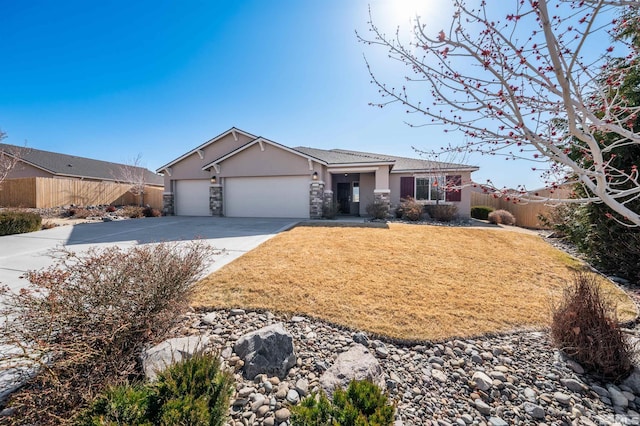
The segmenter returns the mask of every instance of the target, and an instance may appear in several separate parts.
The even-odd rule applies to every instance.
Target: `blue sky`
[[[380,109],[367,105],[379,99],[365,67],[363,53],[383,67],[385,53],[357,42],[355,29],[366,33],[369,2],[377,24],[390,29],[399,24],[407,25],[416,1],[388,0],[356,0],[156,1],[60,1],[0,0],[0,128],[8,134],[6,143],[124,163],[141,153],[143,165],[153,170],[233,126],[290,146],[309,146],[326,149],[341,148],[417,157],[411,146],[427,150],[462,141],[462,134],[444,133],[440,127],[409,128],[403,121],[411,119],[399,106]],[[532,189],[543,185],[528,163],[478,156],[467,159],[468,163],[482,168],[472,176],[479,183],[491,178],[497,186],[525,184]],[[422,2],[435,34],[442,28],[442,19],[448,17],[447,0],[431,0]]]

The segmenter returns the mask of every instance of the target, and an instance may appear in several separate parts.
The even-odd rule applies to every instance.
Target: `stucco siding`
[[[309,164],[307,159],[303,157],[267,143],[262,144],[264,151],[261,148],[258,143],[232,156],[220,163],[220,171],[219,176],[224,177],[241,177],[303,175],[308,175],[310,180],[313,171],[309,169]]]
[[[360,176],[360,215],[367,215],[366,209],[367,205],[371,204],[374,200],[375,178],[374,173],[361,173]]]
[[[30,177],[54,177],[51,173],[36,167],[20,162],[10,171],[7,177],[9,179],[21,178]]]

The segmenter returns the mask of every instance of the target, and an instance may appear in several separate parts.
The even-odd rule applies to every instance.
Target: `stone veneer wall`
[[[334,194],[332,190],[325,190],[324,192],[323,207],[333,208],[334,201],[333,194]]]
[[[212,216],[223,216],[223,187],[220,184],[216,185],[210,185],[210,208]]]
[[[174,194],[172,193],[163,193],[163,214],[166,216],[171,216],[175,214],[174,205]]]
[[[323,214],[323,196],[325,183],[321,181],[311,181],[310,184],[310,219],[318,219],[322,218]]]

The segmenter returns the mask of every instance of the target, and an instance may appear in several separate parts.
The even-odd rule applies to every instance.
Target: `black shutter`
[[[414,198],[415,195],[414,190],[414,177],[401,177],[400,188],[400,198],[404,199],[405,198]]]

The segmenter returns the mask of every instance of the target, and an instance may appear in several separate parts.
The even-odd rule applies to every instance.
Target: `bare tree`
[[[454,0],[454,14],[448,28],[426,28],[417,17],[407,42],[399,29],[390,37],[370,20],[371,39],[358,36],[365,43],[386,49],[390,58],[407,67],[406,75],[397,87],[387,84],[375,75],[371,61],[366,61],[369,72],[383,99],[376,107],[400,102],[409,113],[417,113],[424,121],[410,124],[416,126],[435,124],[445,125],[445,132],[460,131],[465,135],[465,143],[443,147],[442,151],[462,151],[505,156],[510,159],[526,159],[537,163],[533,169],[541,171],[549,188],[564,183],[580,183],[588,195],[582,198],[554,200],[566,202],[603,202],[619,215],[618,220],[630,226],[640,226],[640,215],[629,207],[640,195],[640,186],[637,166],[620,170],[609,160],[617,148],[640,144],[640,132],[632,126],[640,111],[640,107],[628,103],[620,88],[628,73],[638,66],[638,47],[616,35],[627,24],[621,16],[631,8],[640,6],[636,1],[590,0],[518,0],[499,2],[474,1],[475,6],[468,6],[465,0]],[[519,185],[518,192],[530,201],[547,202]],[[601,137],[604,133],[618,136],[605,140]],[[627,64],[623,67],[612,67],[620,62],[620,57]],[[593,48],[604,44],[601,51]]]
[[[117,182],[130,185],[129,192],[139,198],[140,205],[143,205],[144,201],[144,195],[146,187],[146,169],[141,165],[142,161],[142,154],[139,154],[124,165],[120,166],[117,171],[111,172]]]
[[[23,153],[21,147],[14,147],[12,146],[6,149],[0,149],[0,190],[2,185],[2,184],[7,178],[9,174],[17,165],[20,162],[21,156]],[[0,130],[0,141],[6,138],[6,133]]]

